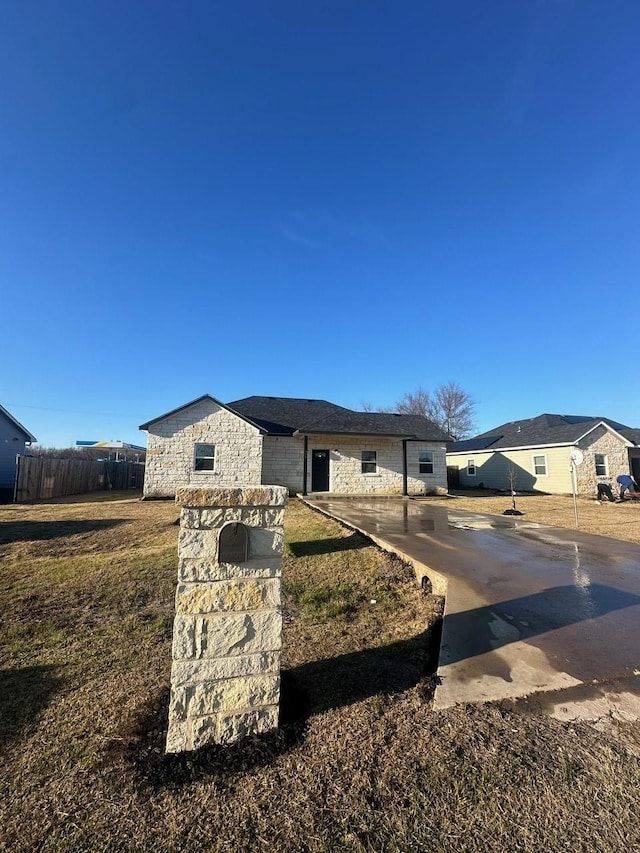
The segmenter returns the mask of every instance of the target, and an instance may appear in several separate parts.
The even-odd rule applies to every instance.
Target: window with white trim
[[[468,459],[467,464],[467,476],[476,476],[476,465],[474,459]]]
[[[211,444],[195,444],[194,463],[194,471],[214,471],[215,467],[215,445]]]
[[[595,453],[595,472],[597,476],[608,476],[608,460],[606,454]]]
[[[424,474],[432,474],[434,470],[434,455],[432,451],[424,451],[419,453],[419,473]]]
[[[361,472],[364,474],[375,474],[377,471],[377,451],[363,450],[361,453]]]
[[[533,469],[534,473],[538,476],[547,476],[547,460],[546,455],[535,455],[532,457],[533,465]]]

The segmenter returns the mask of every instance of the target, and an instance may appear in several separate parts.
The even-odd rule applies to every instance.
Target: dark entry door
[[[312,492],[324,492],[329,491],[329,461],[330,457],[329,450],[314,450],[312,452],[312,481],[311,486]]]

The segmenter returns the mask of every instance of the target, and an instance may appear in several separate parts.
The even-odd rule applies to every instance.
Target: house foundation
[[[178,570],[172,654],[171,691],[166,749],[168,753],[195,750],[209,743],[228,744],[247,736],[277,728],[280,692],[281,602],[281,566],[284,536],[284,511],[288,489],[278,486],[252,486],[244,488],[179,488],[175,500],[181,508],[178,559]]]

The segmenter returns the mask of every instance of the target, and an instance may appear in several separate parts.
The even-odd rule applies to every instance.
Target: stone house
[[[234,486],[243,485],[282,485],[292,493],[329,492],[341,494],[401,495],[446,493],[446,441],[450,437],[432,422],[420,416],[383,413],[356,412],[323,400],[253,396],[225,404],[207,394],[141,425],[148,435],[144,491],[145,498],[172,497],[177,488],[196,485]]]
[[[571,455],[576,450],[581,451],[582,461],[575,466],[576,490],[579,494],[596,496],[598,483],[614,482],[618,474],[631,473],[637,480],[640,476],[640,431],[607,418],[569,415],[543,414],[534,418],[510,422],[467,440],[449,443],[447,450],[447,463],[451,483],[458,482],[463,487],[483,486],[503,490],[510,490],[510,469],[514,473],[517,492],[533,490],[556,494],[569,494],[573,492],[571,467]]]

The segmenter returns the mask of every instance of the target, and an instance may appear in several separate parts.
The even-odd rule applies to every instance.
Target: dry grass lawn
[[[634,542],[640,544],[640,501],[626,501],[614,504],[608,503],[598,504],[595,500],[582,497],[577,497],[578,529],[583,532]],[[576,529],[573,497],[569,496],[553,495],[523,495],[516,497],[516,508],[524,513],[524,520]],[[506,495],[496,496],[493,492],[486,490],[453,490],[449,499],[433,498],[419,499],[423,502],[437,502],[440,506],[445,499],[449,508],[466,510],[493,515],[502,515],[504,511],[512,506],[511,497]]]
[[[126,492],[0,508],[0,851],[16,851],[383,851],[607,851],[640,850],[640,760],[608,734],[495,705],[456,708],[436,715],[430,707],[435,634],[442,602],[418,589],[408,567],[350,531],[292,500],[286,518],[282,724],[278,731],[228,748],[211,747],[196,754],[164,757],[162,750],[167,714],[173,598],[176,570],[177,511],[172,503],[142,503]]]

